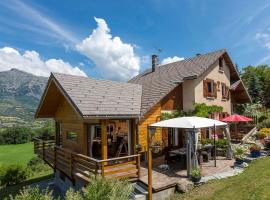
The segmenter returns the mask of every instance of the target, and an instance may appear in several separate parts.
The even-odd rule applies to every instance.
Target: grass
[[[0,145],[0,166],[3,165],[16,164],[20,164],[24,166],[26,166],[27,162],[32,158],[35,157],[33,149],[33,143],[31,142],[29,143],[13,145]]]
[[[10,195],[14,196],[19,193],[19,191],[31,184],[44,180],[48,179],[53,178],[53,176],[52,174],[48,174],[40,177],[30,179],[19,184],[13,186],[3,187],[1,188],[0,186],[0,199],[2,200],[7,199]]]
[[[234,200],[232,199],[243,200],[258,200],[258,199],[262,200],[270,198],[270,158],[268,157],[252,162],[250,165],[242,174],[229,178],[221,180],[216,180],[196,188],[186,194],[177,194],[172,198],[175,200],[225,200],[229,199]]]
[[[35,156],[33,149],[33,143],[31,142],[29,143],[13,145],[0,145],[0,167],[4,165],[16,164],[23,165],[25,168],[29,160]],[[0,199],[4,199],[10,195],[14,195],[18,193],[22,188],[30,184],[44,180],[52,177],[53,171],[50,167],[45,167],[41,170],[37,172],[31,173],[27,180],[17,185],[6,187],[1,187],[0,185]]]

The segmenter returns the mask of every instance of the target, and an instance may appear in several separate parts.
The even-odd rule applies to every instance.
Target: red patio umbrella
[[[225,118],[221,119],[221,121],[226,122],[234,122],[235,124],[235,132],[236,134],[237,130],[236,122],[249,122],[254,120],[251,118],[246,117],[241,115],[235,114],[232,115]]]

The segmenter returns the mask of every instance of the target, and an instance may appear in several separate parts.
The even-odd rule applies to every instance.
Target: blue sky
[[[22,1],[10,0],[1,0],[0,5],[0,71],[14,67],[40,75],[46,76],[51,71],[92,76],[100,78],[107,78],[117,80],[126,80],[137,73],[145,69],[150,63],[150,54],[157,53],[157,49],[161,49],[160,62],[165,58],[177,56],[176,59],[192,57],[197,53],[205,53],[226,47],[234,62],[241,67],[248,65],[270,64],[270,1],[263,1],[246,0],[240,1],[204,0],[200,1],[192,0],[138,0],[134,1],[128,0],[107,1],[103,0],[79,1],[57,1],[53,0],[39,1],[26,0]]]

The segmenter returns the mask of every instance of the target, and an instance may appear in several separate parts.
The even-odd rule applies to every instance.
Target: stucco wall
[[[215,105],[222,106],[223,108],[223,112],[231,113],[231,99],[227,100],[222,100],[222,94],[221,83],[225,83],[227,85],[225,86],[230,86],[230,71],[229,67],[225,64],[225,61],[223,64],[224,68],[223,72],[219,72],[219,65],[217,60],[205,73],[197,79],[192,80],[188,80],[183,83],[183,107],[185,111],[191,110],[193,108],[193,104],[196,103],[205,103],[208,105]],[[207,78],[214,80],[217,83],[219,80],[220,84],[217,91],[217,98],[205,98],[203,95],[203,80]]]
[[[194,80],[187,80],[182,83],[183,89],[183,109],[184,111],[188,111],[192,109],[195,102],[195,92],[194,88],[196,87],[196,81]]]

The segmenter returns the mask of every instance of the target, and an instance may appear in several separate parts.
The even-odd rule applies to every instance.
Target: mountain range
[[[26,72],[15,69],[12,69],[8,71],[4,71],[0,72],[0,116],[17,117],[28,121],[34,119],[34,114],[38,104],[47,82],[48,78],[34,75]]]

